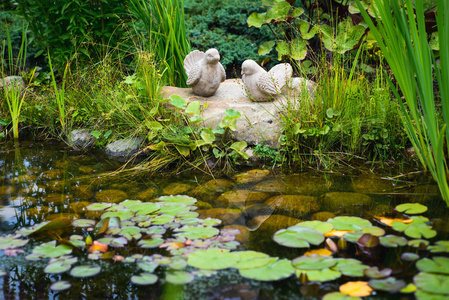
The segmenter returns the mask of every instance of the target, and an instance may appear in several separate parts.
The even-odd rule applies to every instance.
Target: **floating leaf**
[[[340,217],[331,218],[326,222],[328,222],[333,225],[335,230],[342,230],[359,231],[363,229],[361,228],[373,226],[372,225],[368,220],[366,220],[361,218],[348,216],[342,216]]]
[[[323,300],[361,300],[361,298],[352,296],[338,292],[332,292],[334,293],[329,293],[325,295],[322,299]]]
[[[63,262],[65,261],[58,261],[51,263],[45,267],[44,272],[50,274],[56,274],[63,273],[71,269],[71,264],[67,264]]]
[[[173,258],[170,264],[169,263],[169,268],[176,270],[180,270],[184,269],[187,265],[187,261],[184,259],[180,257],[173,257]]]
[[[138,242],[138,245],[143,248],[154,248],[158,247],[165,242],[164,241],[163,239],[143,239]]]
[[[71,284],[69,282],[61,280],[54,283],[50,286],[50,289],[54,291],[60,291],[65,290],[71,287]]]
[[[407,245],[407,240],[404,238],[399,236],[393,235],[389,235],[378,238],[380,239],[381,246],[382,245],[386,247],[394,247],[403,246]]]
[[[434,274],[425,272],[419,272],[414,278],[414,284],[421,290],[429,293],[436,294],[445,294],[447,298],[449,295],[449,288],[448,290],[449,282],[449,276],[445,275]]]
[[[368,282],[369,286],[370,286],[376,290],[385,291],[392,293],[394,293],[400,290],[406,286],[406,284],[404,280],[398,280],[393,277],[389,277],[385,279],[372,279]]]
[[[197,251],[188,255],[188,259],[187,261],[189,265],[195,267],[199,269],[214,270],[223,269],[235,266],[240,259],[238,252],[228,252],[229,250],[211,248],[211,249]]]
[[[324,235],[318,231],[309,228],[296,225],[297,226],[292,226],[286,229],[282,229],[276,232],[273,238],[274,241],[281,245],[294,248],[306,248],[310,246],[309,244],[318,245],[324,241]]]
[[[333,229],[333,225],[329,223],[320,221],[304,221],[306,222],[301,222],[300,225],[302,227],[306,227],[317,231],[323,234],[325,234],[329,232]]]
[[[358,297],[365,297],[371,295],[371,294],[373,290],[368,284],[368,282],[358,281],[354,282],[348,282],[344,284],[339,287],[340,292],[351,296]]]
[[[101,267],[100,266],[86,265],[83,265],[75,267],[70,271],[70,275],[74,277],[81,278],[89,277],[97,275],[101,271]]]
[[[295,270],[291,264],[290,260],[285,259],[277,260],[277,258],[272,258],[273,262],[270,263],[264,266],[259,268],[245,269],[240,269],[239,272],[241,276],[252,279],[263,281],[271,281],[283,279],[289,277],[293,274]]]
[[[404,203],[406,204],[401,204],[396,206],[396,210],[399,212],[402,212],[408,214],[420,214],[427,211],[427,207],[424,205],[417,203]]]
[[[342,265],[339,269],[340,272],[346,276],[355,277],[363,277],[364,275],[364,270],[368,269],[368,266],[361,264],[344,264],[346,265]]]
[[[392,226],[393,223],[396,222],[407,224],[413,222],[413,219],[409,218],[409,219],[389,218],[377,216],[374,216],[374,218],[378,220],[380,222],[388,226]]]
[[[175,232],[181,232],[176,234],[176,236],[181,237],[183,237],[189,239],[205,239],[213,237],[219,234],[219,230],[217,228],[206,226],[207,227],[199,226],[183,226],[183,227],[176,229]]]
[[[176,272],[168,273],[166,275],[166,281],[171,283],[174,284],[186,284],[194,280],[194,275],[191,274],[191,273],[180,271],[174,271]]]
[[[27,244],[29,240],[18,239],[20,238],[20,235],[7,235],[9,236],[4,236],[0,237],[0,250],[13,249],[21,247]]]
[[[447,294],[437,294],[423,291],[418,289],[415,294],[416,299],[423,300],[447,300],[448,296]]]
[[[112,206],[114,204],[110,203],[93,203],[95,204],[91,204],[87,206],[86,205],[86,209],[90,211],[102,211]]]
[[[159,264],[154,262],[148,261],[142,261],[144,262],[139,262],[137,265],[140,269],[144,271],[149,273],[153,273],[155,269],[159,266]]]
[[[201,222],[204,226],[214,226],[219,225],[223,222],[221,220],[213,218],[205,218],[207,219],[202,219]]]
[[[318,270],[332,267],[337,264],[337,261],[332,258],[325,256],[314,255],[312,256],[301,256],[297,258],[295,258],[292,262],[292,264],[295,268],[303,270]]]
[[[405,286],[405,287],[400,290],[401,293],[412,293],[416,292],[417,288],[413,283],[410,283]]]
[[[316,281],[321,282],[332,281],[337,279],[341,277],[342,273],[333,269],[325,268],[326,269],[316,270],[310,270],[296,269],[295,272],[298,278],[302,276],[307,275],[308,280],[311,281]]]
[[[408,245],[415,248],[426,249],[429,244],[429,241],[421,239],[413,239],[415,240],[410,240],[408,241]]]
[[[271,257],[268,255],[264,253],[253,251],[240,251],[242,252],[238,252],[240,257],[239,261],[234,267],[238,269],[246,269],[257,268],[262,267],[273,261]]]
[[[56,247],[56,241],[49,241],[51,242],[44,243],[40,245],[33,249],[32,253],[36,255],[38,255],[44,258],[53,258],[69,254],[72,252],[72,247],[66,244],[60,245]]]
[[[343,239],[349,242],[353,243],[357,243],[359,240],[364,234],[363,232],[348,232],[350,233],[346,233],[343,237]]]
[[[188,205],[192,205],[196,203],[197,201],[195,198],[184,195],[174,195],[176,196],[170,195],[172,196],[163,196],[156,199],[158,201],[163,202],[178,203]]]
[[[380,271],[378,268],[379,267],[370,267],[368,268],[367,268],[363,271],[364,275],[370,278],[377,279],[378,279],[390,276],[392,272],[392,269],[386,268],[385,268]]]
[[[120,209],[120,210],[108,212],[104,213],[101,217],[101,219],[108,218],[108,217],[111,218],[116,217],[120,218],[120,221],[124,221],[132,218],[133,216],[134,218],[134,212],[130,210],[126,209]]]
[[[424,258],[418,261],[417,261],[416,265],[417,269],[423,272],[447,274],[449,275],[449,258],[445,257],[433,257],[433,260],[428,258]]]
[[[412,222],[408,224],[401,223],[396,221],[392,223],[392,228],[395,230],[402,232],[402,231],[408,236],[412,238],[419,238],[423,237],[429,239],[435,237],[437,233],[428,225],[429,219],[421,216],[412,217]]]
[[[136,215],[146,215],[157,211],[161,208],[160,204],[156,203],[148,202],[144,202],[146,203],[139,203],[131,205],[130,205],[126,208],[129,209],[131,211],[135,212]]]
[[[72,222],[72,226],[77,227],[85,228],[87,227],[91,227],[95,226],[96,222],[94,220],[86,219],[77,219]]]
[[[169,203],[164,203],[164,204],[158,212],[158,213],[168,215],[175,216],[180,213],[187,212],[190,210],[190,207],[186,205],[177,203],[173,203],[167,202]]]
[[[419,259],[419,255],[414,253],[406,252],[404,253],[402,253],[401,258],[402,260],[409,261],[414,261],[418,259]]]
[[[131,282],[138,285],[148,285],[153,284],[157,282],[158,278],[155,274],[149,273],[143,273],[139,275],[133,275],[131,278]]]
[[[304,254],[306,256],[318,255],[323,256],[332,256],[333,252],[325,248],[320,248],[322,249],[315,249],[306,251]]]
[[[36,227],[36,228],[33,232],[29,233],[30,236],[34,234],[40,233],[42,232],[55,230],[60,229],[67,227],[71,224],[71,220],[69,218],[63,217],[59,217],[52,220],[48,223],[47,223],[43,226]]]
[[[153,224],[157,225],[161,225],[170,223],[174,221],[174,216],[170,215],[160,215],[162,216],[157,216],[153,217],[150,219],[152,223]]]

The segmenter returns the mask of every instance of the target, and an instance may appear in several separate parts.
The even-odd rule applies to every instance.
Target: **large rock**
[[[301,195],[280,195],[272,197],[265,201],[265,205],[273,208],[276,213],[295,218],[303,217],[319,209],[318,203],[315,197],[311,196]]]
[[[7,87],[15,86],[19,86],[22,90],[25,86],[25,83],[21,76],[10,76],[0,79],[0,88],[3,88],[3,84],[4,82]]]
[[[345,192],[330,192],[323,195],[320,200],[323,209],[332,212],[338,212],[352,214],[361,214],[365,210],[370,209],[373,203],[372,198],[367,195],[359,193]]]
[[[214,202],[217,207],[240,208],[240,209],[247,205],[252,204],[258,203],[263,201],[269,197],[269,195],[265,193],[247,190],[231,190],[233,191],[228,191],[220,195]]]
[[[130,157],[131,156],[138,152],[139,148],[140,150],[140,145],[142,141],[142,138],[138,137],[134,138],[131,138],[119,140],[114,142],[107,145],[105,150],[106,154],[112,157],[117,159]]]
[[[272,102],[253,102],[246,94],[243,87],[243,82],[239,79],[230,79],[223,82],[213,96],[209,97],[196,96],[190,88],[164,87],[162,91],[165,99],[172,95],[178,95],[190,102],[200,100],[203,106],[207,103],[209,104],[202,114],[204,120],[202,126],[207,127],[216,128],[225,115],[224,111],[228,109],[233,109],[239,111],[243,116],[237,120],[237,130],[233,132],[233,139],[240,141],[244,141],[251,145],[255,145],[260,143],[264,143],[273,148],[279,149],[279,139],[281,132],[282,126],[280,122],[282,110],[287,106],[287,101],[294,102],[294,98],[280,96]],[[291,87],[292,94],[296,95],[301,92],[301,88]],[[299,84],[303,81],[293,79],[292,83]]]
[[[241,215],[241,211],[238,209],[215,208],[214,208],[211,209],[201,210],[196,211],[199,213],[199,217],[203,219],[208,218],[214,218],[222,220],[222,224],[225,225],[230,225],[234,223]]]
[[[74,130],[69,134],[68,139],[69,145],[74,148],[78,150],[87,150],[91,148],[95,145],[96,138],[89,132],[85,130]]]

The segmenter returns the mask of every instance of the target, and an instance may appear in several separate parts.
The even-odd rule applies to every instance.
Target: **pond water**
[[[432,251],[443,257],[448,253],[449,245],[437,242],[446,239],[449,226],[446,206],[439,196],[438,189],[427,177],[415,171],[401,177],[395,165],[387,165],[379,175],[371,173],[369,167],[340,169],[335,173],[314,171],[284,174],[271,170],[247,169],[236,172],[234,176],[213,178],[209,175],[191,170],[168,176],[151,176],[143,172],[114,172],[122,165],[98,153],[84,153],[71,150],[58,142],[32,142],[0,144],[0,237],[0,290],[2,299],[276,299],[320,298],[348,281],[369,281],[365,274],[338,273],[334,280],[325,280],[326,273],[316,281],[310,272],[305,281],[300,271],[288,272],[277,280],[259,279],[261,274],[243,276],[250,267],[198,267],[193,252],[201,250],[210,265],[221,263],[220,255],[212,259],[206,250],[220,248],[227,263],[233,259],[229,253],[251,250],[266,253],[274,261],[288,262],[303,255],[307,250],[324,248],[324,242],[310,243],[310,247],[289,247],[281,245],[291,243],[290,237],[272,240],[275,233],[304,221],[312,220],[325,222],[340,216],[358,217],[345,222],[357,225],[360,217],[369,221],[370,237],[394,235],[403,237],[394,247],[384,241],[377,247],[356,244],[361,233],[345,239],[334,236],[330,239],[340,247],[334,258],[355,258],[368,267],[391,268],[394,278],[410,283],[418,272],[412,261],[400,257],[404,253],[415,253],[420,258],[431,256]],[[405,218],[394,209],[399,203],[423,203],[429,210],[419,215],[429,219],[423,232],[435,229],[439,234],[425,239],[441,248],[425,249],[427,245],[409,243],[416,238],[405,230],[398,231],[380,222],[381,217]],[[398,297],[414,299],[415,293],[390,294],[378,287],[370,296],[377,299]],[[107,252],[99,249],[91,254],[90,239],[109,245]],[[76,275],[75,267],[87,265],[102,271],[89,277],[90,269],[81,269],[81,275]],[[70,248],[61,259],[54,253],[60,244]],[[47,267],[54,262],[67,269],[51,272]],[[34,232],[24,230],[48,221],[51,227],[34,228]],[[140,280],[154,280],[154,284],[140,285]],[[27,240],[25,245],[7,244]],[[168,195],[186,195],[190,197],[168,197]],[[303,239],[300,232],[294,239]],[[91,206],[102,202],[103,207]],[[144,272],[148,278],[138,277]],[[50,248],[48,243],[57,240]]]

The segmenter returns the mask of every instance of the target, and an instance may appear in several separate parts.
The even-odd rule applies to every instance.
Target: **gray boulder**
[[[86,130],[72,130],[68,137],[68,142],[70,146],[76,149],[81,150],[87,150],[91,148],[95,145],[96,138],[89,132]]]
[[[25,83],[21,76],[10,76],[0,79],[0,89],[1,87],[2,89],[4,82],[6,86],[9,87],[14,84],[18,85],[22,90],[25,86]]]
[[[142,142],[142,138],[138,137],[133,138],[123,139],[108,144],[106,147],[105,151],[107,155],[117,159],[125,159],[135,154],[139,151],[141,142]]]

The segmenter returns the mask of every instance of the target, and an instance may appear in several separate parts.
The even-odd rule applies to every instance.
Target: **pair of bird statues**
[[[188,54],[184,61],[184,67],[188,76],[187,83],[196,95],[207,97],[211,96],[216,92],[220,85],[226,78],[225,70],[219,61],[220,57],[218,50],[212,48],[204,52],[196,50]],[[252,100],[258,102],[271,100],[281,93],[281,89],[285,86],[292,76],[292,68],[290,64],[286,63],[276,65],[270,71],[266,71],[253,60],[245,60],[242,65],[242,78],[245,91]]]

